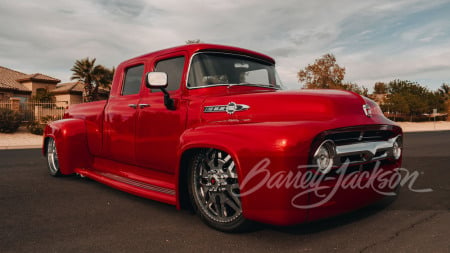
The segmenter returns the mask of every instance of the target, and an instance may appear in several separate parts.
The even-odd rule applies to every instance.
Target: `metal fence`
[[[4,108],[11,109],[12,107],[11,102],[7,101],[9,102],[4,102],[0,101],[0,108]]]
[[[0,102],[0,108],[6,108],[11,109],[20,113],[22,117],[23,122],[32,122],[36,121],[40,122],[51,121],[62,119],[67,108],[67,106],[61,106],[61,103],[59,101],[57,104],[53,103],[29,102],[22,102],[15,105],[13,101],[8,101],[4,102]]]

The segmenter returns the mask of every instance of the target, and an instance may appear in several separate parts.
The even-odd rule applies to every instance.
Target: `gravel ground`
[[[42,143],[42,137],[40,136],[29,133],[25,127],[20,127],[18,131],[14,134],[10,134],[0,133],[0,149],[13,149],[36,148],[41,147]],[[405,132],[411,132],[434,131],[439,131],[450,130],[450,121],[439,121],[437,122],[422,122],[418,123],[414,122],[399,122],[398,124],[402,127]]]

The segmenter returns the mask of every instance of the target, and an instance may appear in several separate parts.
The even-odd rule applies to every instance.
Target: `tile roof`
[[[0,67],[0,88],[11,90],[14,90],[30,92],[21,82],[29,81],[53,83],[59,83],[61,80],[42,74],[38,73],[32,74],[27,74],[14,70],[1,66]]]
[[[0,66],[0,88],[12,90],[27,91],[29,91],[26,87],[16,80],[24,78],[28,75],[27,74],[17,71],[13,70]]]
[[[61,80],[54,78],[40,73],[36,73],[34,74],[26,75],[26,77],[16,80],[19,82],[30,81],[43,81],[53,83],[57,83],[61,82]]]
[[[70,93],[71,92],[78,93],[82,94],[84,90],[84,83],[80,81],[76,82],[71,82],[58,84],[55,89],[51,91],[51,93],[56,94]]]

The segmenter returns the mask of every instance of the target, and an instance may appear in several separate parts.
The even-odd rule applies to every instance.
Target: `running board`
[[[176,191],[172,189],[150,184],[132,179],[124,177],[114,174],[106,172],[99,171],[87,169],[75,169],[76,173],[94,180],[109,186],[135,195],[146,198],[162,202],[173,205],[176,205]]]

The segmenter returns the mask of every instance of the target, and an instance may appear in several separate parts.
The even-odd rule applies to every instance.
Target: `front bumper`
[[[361,208],[387,197],[393,196],[398,188],[399,180],[399,174],[396,169],[401,167],[401,156],[393,159],[393,143],[403,135],[401,129],[395,126],[387,125],[374,125],[333,130],[321,133],[311,143],[309,161],[304,161],[305,166],[298,166],[298,155],[291,153],[282,157],[272,157],[271,162],[270,176],[261,173],[260,177],[255,180],[256,185],[264,180],[264,185],[251,198],[251,202],[243,212],[246,217],[253,220],[276,225],[292,225],[330,217]],[[323,141],[329,139],[336,143],[336,165],[327,174],[321,174],[311,165],[314,152]]]

